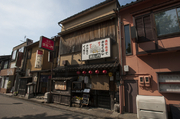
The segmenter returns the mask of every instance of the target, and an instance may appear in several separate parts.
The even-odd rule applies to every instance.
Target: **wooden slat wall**
[[[111,20],[110,20],[94,25],[77,31],[63,36],[61,36],[62,41],[61,43],[61,47],[60,54],[67,54],[72,52],[72,47],[75,46],[75,47],[74,51],[76,52],[81,51],[81,47],[82,43],[84,43],[90,41],[97,40],[102,38],[109,37],[112,39],[116,40],[115,36],[116,32],[115,27],[115,20],[113,19]]]

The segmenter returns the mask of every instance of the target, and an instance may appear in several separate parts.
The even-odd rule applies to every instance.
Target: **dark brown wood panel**
[[[115,24],[114,19],[112,20],[110,20],[100,23],[97,24],[80,30],[74,32],[63,36],[61,36],[61,47],[60,51],[61,55],[63,54],[67,54],[72,52],[73,46],[75,46],[74,48],[74,52],[78,52],[81,51],[81,47],[82,43],[84,43],[90,41],[107,37],[111,37],[110,38],[115,40],[115,33],[116,35],[115,28]]]
[[[137,113],[136,104],[136,97],[138,94],[138,85],[137,81],[133,80],[126,80],[125,82],[124,80],[125,95],[125,111],[131,113]]]

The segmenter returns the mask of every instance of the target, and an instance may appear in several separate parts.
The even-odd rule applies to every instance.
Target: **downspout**
[[[119,9],[121,8],[118,8],[118,20],[119,32],[119,36],[120,44],[119,42],[120,55],[119,60],[120,58],[120,82],[119,93],[119,97],[120,101],[119,99],[120,105],[119,104],[120,108],[120,114],[122,114],[123,110],[123,81],[122,77],[123,73],[123,61],[122,56],[123,58],[122,51],[122,41],[121,36],[122,38],[121,31],[121,20],[120,13]]]
[[[60,66],[60,65],[61,61],[60,63],[61,59],[60,53],[61,55],[60,51],[61,53],[61,36],[59,37],[60,39],[59,43],[59,47],[58,60],[58,66]]]

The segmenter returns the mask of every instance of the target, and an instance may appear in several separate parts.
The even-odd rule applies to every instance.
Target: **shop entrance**
[[[125,82],[124,80],[125,95],[125,111],[131,113],[137,113],[136,104],[136,97],[138,94],[138,86],[137,81],[133,80],[126,80]]]

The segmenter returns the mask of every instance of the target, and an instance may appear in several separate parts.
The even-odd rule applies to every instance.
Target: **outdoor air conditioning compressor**
[[[136,99],[137,113],[137,118],[140,119],[167,119],[166,103],[165,100],[164,96],[149,96],[137,95]]]

